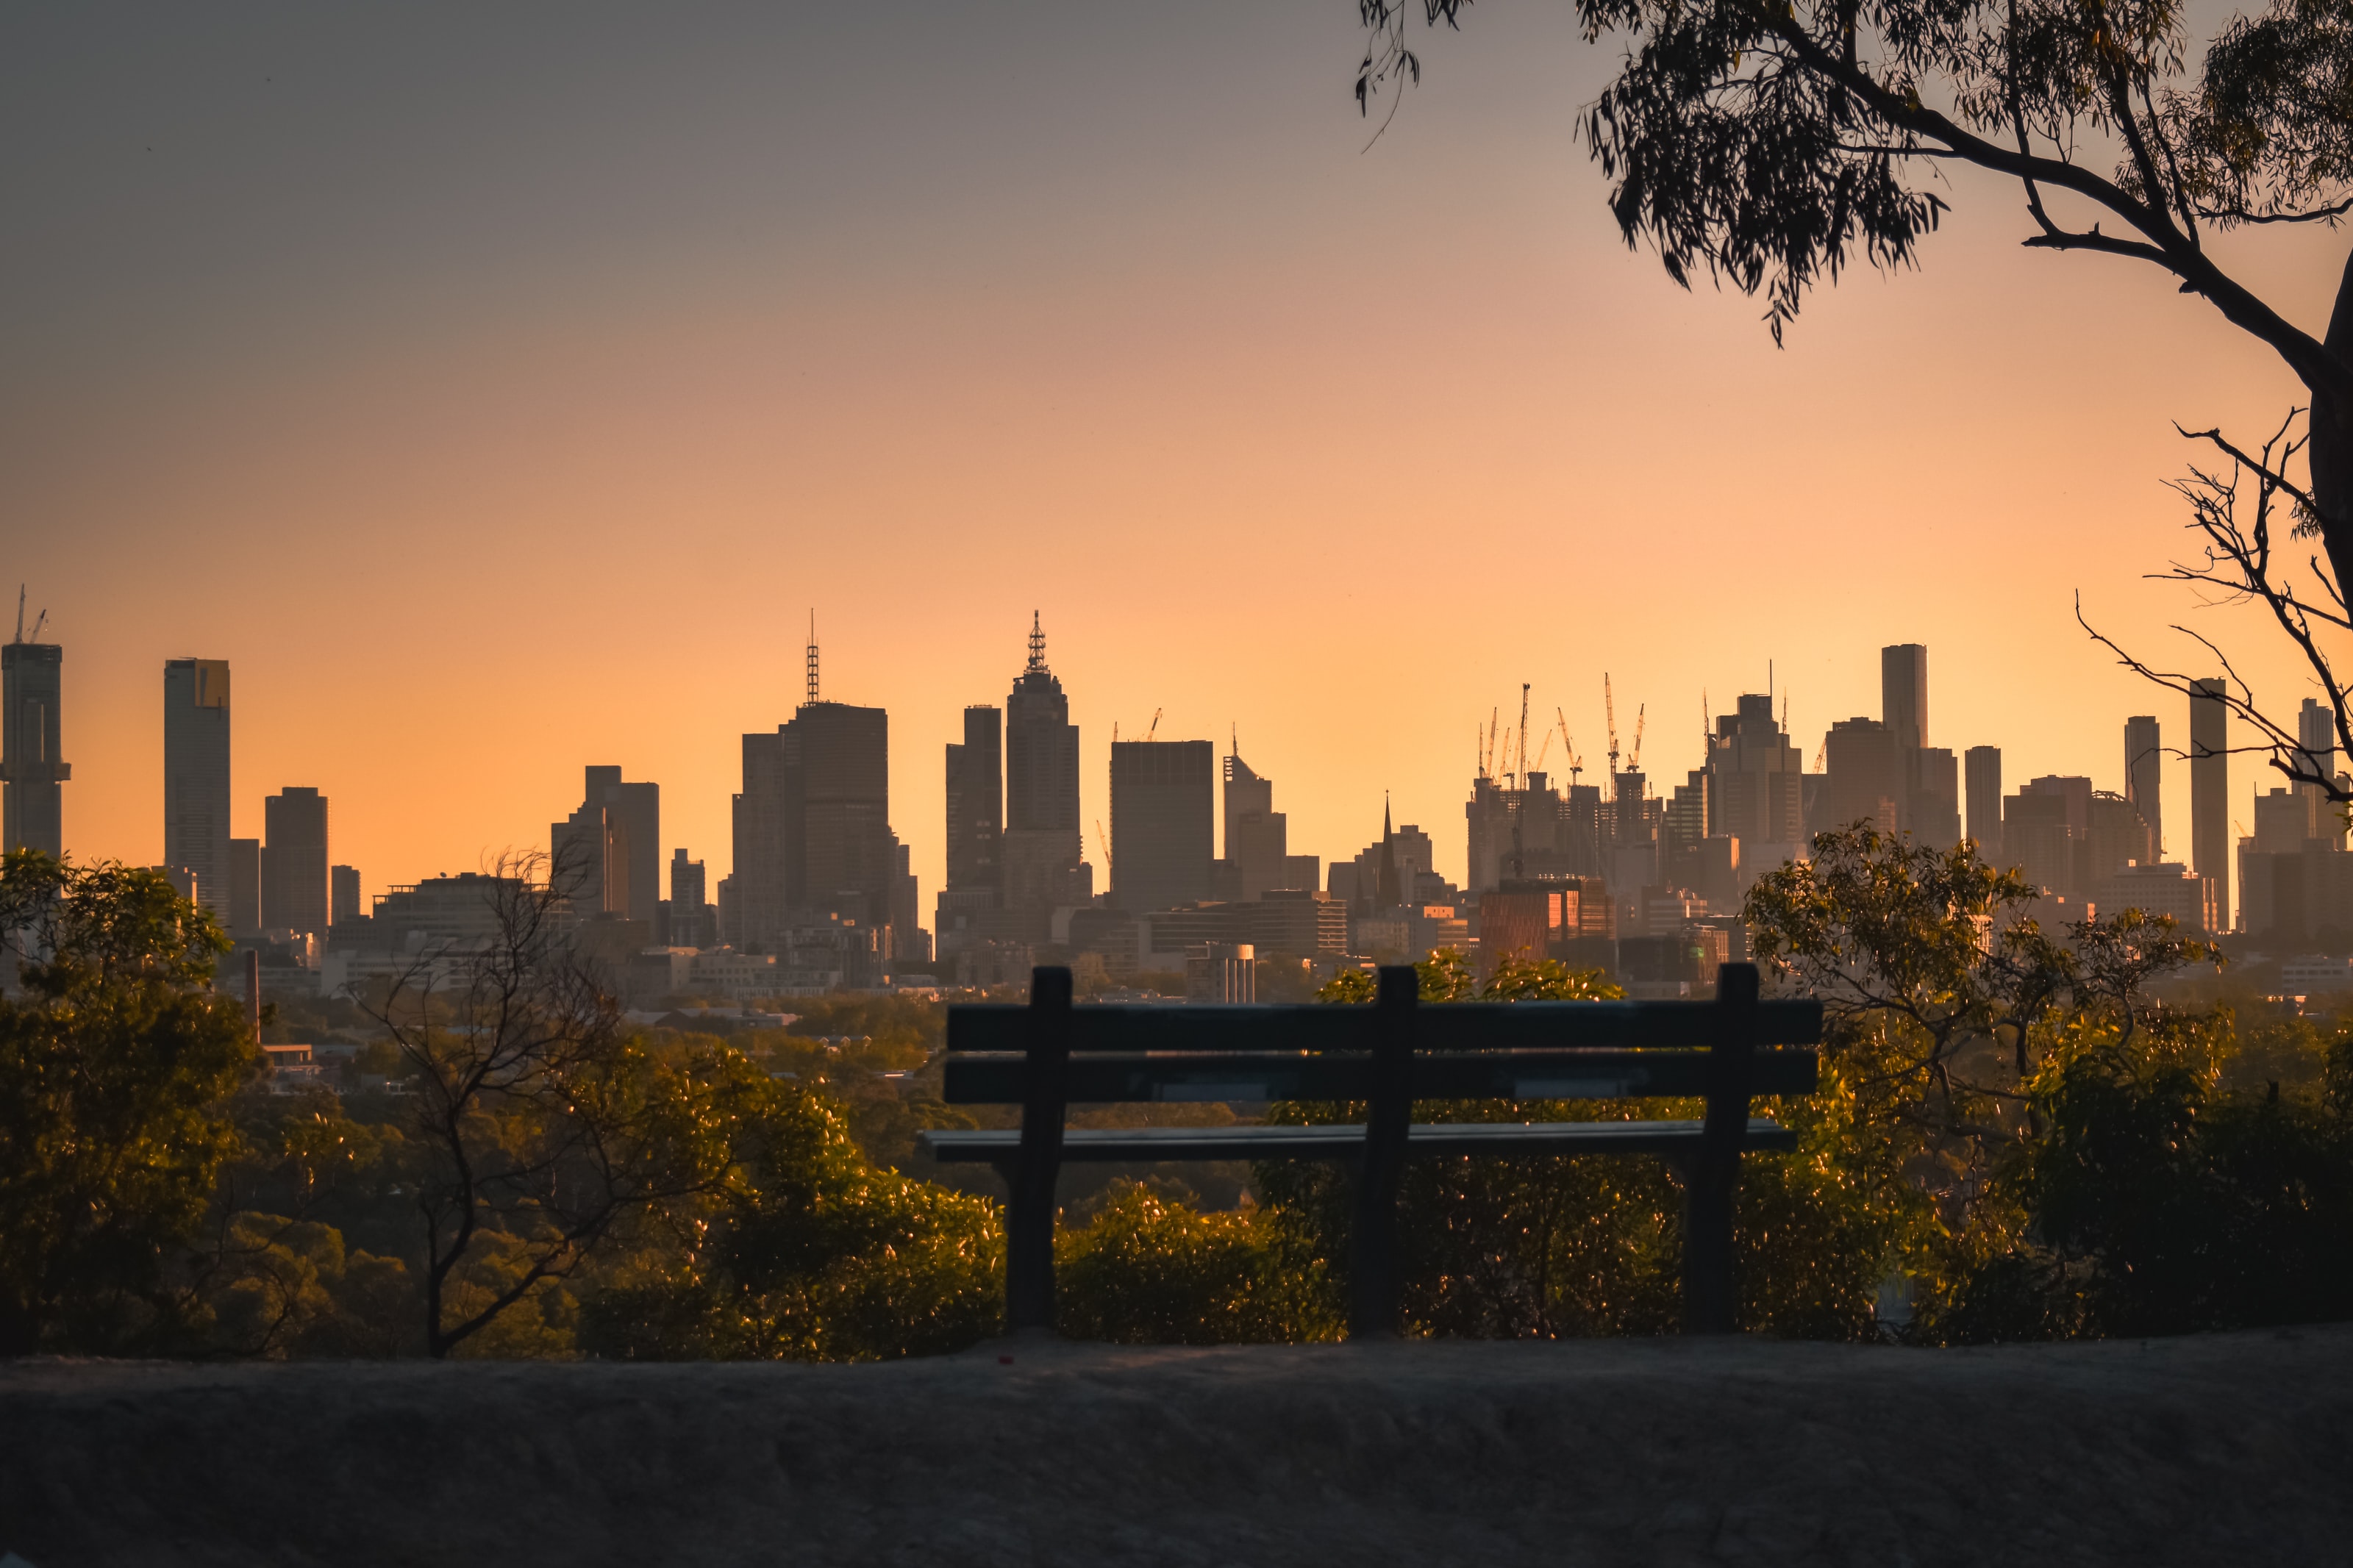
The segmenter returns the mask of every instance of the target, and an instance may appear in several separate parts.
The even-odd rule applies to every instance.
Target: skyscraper
[[[2126,787],[2124,794],[2139,813],[2147,828],[2152,843],[2151,860],[2162,858],[2163,832],[2161,801],[2161,742],[2159,721],[2154,716],[2137,716],[2126,719],[2124,733]]]
[[[61,759],[61,645],[24,642],[20,639],[0,647],[0,784],[5,784],[5,806],[0,806],[0,851],[31,848],[58,858],[63,854],[60,784],[70,777],[70,768]]]
[[[1003,856],[1005,905],[1010,910],[1050,916],[1053,909],[1087,903],[1092,897],[1092,870],[1084,861],[1080,786],[1079,727],[1070,722],[1067,697],[1045,662],[1045,638],[1035,611],[1027,664],[1010,689],[1005,711],[1006,804]]]
[[[1002,712],[994,706],[974,705],[964,710],[964,741],[945,745],[946,888],[953,892],[982,891],[1001,893],[1003,886],[1003,839],[1005,826],[1002,751]]]
[[[708,901],[705,862],[690,858],[687,847],[675,848],[670,865],[670,921],[669,945],[701,948],[718,946],[714,911]]]
[[[566,820],[551,826],[551,853],[557,863],[552,869],[565,876],[576,906],[652,922],[659,898],[659,784],[649,782],[623,782],[620,766],[591,764],[585,769],[584,802]]]
[[[888,714],[882,710],[819,700],[815,644],[810,645],[809,697],[776,731],[743,736],[743,789],[733,799],[733,872],[722,885],[723,901],[732,905],[728,938],[754,952],[779,952],[795,929],[840,918],[880,931],[891,927],[899,871],[898,844],[888,822]]]
[[[337,864],[330,868],[330,927],[344,926],[364,917],[360,872],[355,867]]]
[[[1957,760],[1949,749],[1929,747],[1927,650],[1924,644],[1890,645],[1882,649],[1882,722],[1889,732],[1894,752],[1898,822],[1902,829],[1924,843],[1939,847],[1950,847],[1962,837]]]
[[[167,661],[164,669],[164,867],[185,871],[195,879],[197,899],[226,925],[229,918],[229,885],[231,775],[229,665],[226,660],[185,658]]]
[[[1765,869],[1788,858],[1805,841],[1802,791],[1803,758],[1773,716],[1771,695],[1750,693],[1738,697],[1735,712],[1717,715],[1708,751],[1710,835],[1742,839],[1744,860],[1756,865],[1762,855]]]
[[[263,907],[262,841],[257,838],[233,837],[230,842],[228,933],[234,938],[247,938],[257,934],[263,930]]]
[[[283,930],[325,937],[329,929],[329,804],[315,787],[290,787],[265,799],[265,836],[260,862],[262,921],[269,931]]]
[[[2328,779],[2338,780],[2335,716],[2331,709],[2308,697],[2303,700],[2298,718],[2299,747],[2314,770]],[[2347,832],[2340,810],[2329,798],[2328,791],[2318,784],[2306,784],[2297,787],[2310,800],[2316,823],[2316,836],[2341,847]]]
[[[1208,900],[1211,896],[1216,770],[1212,743],[1207,741],[1168,742],[1113,742],[1111,761],[1112,902],[1118,908],[1136,914]]]
[[[1867,819],[1883,833],[1894,833],[1900,826],[1900,803],[1905,793],[1896,737],[1887,725],[1863,716],[1834,722],[1825,739],[1826,777],[1812,831],[1843,828]]]
[[[1287,815],[1272,809],[1273,781],[1252,771],[1236,751],[1223,758],[1222,798],[1225,865],[1234,898],[1247,901],[1260,900],[1266,891],[1314,889],[1319,886],[1319,862],[1314,856],[1290,856],[1287,842]]]
[[[1927,648],[1923,644],[1888,645],[1882,649],[1883,721],[1899,751],[1918,750],[1928,743]]]
[[[1965,754],[1967,823],[1967,836],[1976,843],[1981,859],[2000,863],[2005,852],[2002,833],[2002,758],[2000,747],[1982,745],[1968,749]]]
[[[2228,929],[2231,918],[2231,843],[2228,794],[2228,689],[2226,678],[2192,680],[2189,706],[2192,827],[2192,869],[2211,882],[2219,929]]]

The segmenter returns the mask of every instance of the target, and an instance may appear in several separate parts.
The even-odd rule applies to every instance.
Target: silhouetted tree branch
[[[2338,577],[2327,558],[2294,547],[2317,531],[2311,493],[2285,472],[2295,458],[2308,454],[2308,437],[2295,433],[2307,411],[2295,408],[2255,454],[2242,449],[2215,429],[2181,432],[2185,438],[2211,447],[2229,459],[2228,466],[2191,464],[2188,477],[2170,484],[2191,506],[2190,530],[2200,539],[2199,555],[2151,576],[2192,585],[2209,604],[2261,603],[2295,648],[2329,709],[2337,750],[2353,756],[2353,713],[2348,713],[2348,690],[2325,639],[2353,630]],[[2212,639],[2184,626],[2174,627],[2211,655],[2225,674],[2221,691],[2196,689],[2198,676],[2150,665],[2094,627],[2084,616],[2079,599],[2076,615],[2086,632],[2137,674],[2170,691],[2213,698],[2262,737],[2255,744],[2226,750],[2261,754],[2293,784],[2313,785],[2339,805],[2353,803],[2353,789],[2306,746],[2295,716],[2271,711],[2226,652]]]
[[[1628,45],[1619,73],[1584,116],[1581,131],[1613,186],[1609,204],[1629,245],[1649,241],[1679,284],[1700,271],[1766,298],[1777,342],[1810,286],[1860,257],[1883,268],[1910,264],[1947,204],[1912,180],[1915,161],[1968,163],[2019,183],[2032,226],[2026,247],[2121,256],[2162,268],[2284,359],[2313,395],[2311,509],[2339,583],[2353,572],[2353,259],[2341,279],[2325,341],[2291,322],[2208,251],[2207,231],[2256,225],[2337,221],[2353,205],[2353,10],[2339,0],[2275,0],[2259,16],[2234,16],[2192,57],[2182,8],[2169,0],[1894,0],[1868,8],[1852,0],[1576,0],[1587,39],[1622,34]],[[1367,40],[1355,88],[1361,107],[1385,86],[1419,80],[1420,61],[1407,45],[1408,10],[1456,27],[1470,0],[1358,0]]]
[[[658,1205],[710,1190],[729,1162],[723,1137],[697,1103],[692,1068],[658,1062],[627,1036],[618,1005],[573,949],[568,894],[576,868],[528,854],[499,860],[488,896],[493,931],[480,942],[444,943],[415,956],[374,1016],[406,1058],[418,1099],[415,1123],[427,1152],[415,1194],[426,1233],[424,1287],[427,1352],[443,1357],[549,1281],[568,1276],[624,1221]],[[485,1279],[485,1239],[498,1235],[501,1271]]]

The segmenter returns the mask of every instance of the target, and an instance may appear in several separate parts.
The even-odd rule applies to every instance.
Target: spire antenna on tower
[[[1029,661],[1027,667],[1027,672],[1044,672],[1047,668],[1044,657],[1045,640],[1038,611],[1033,608],[1033,626],[1029,637]]]
[[[810,614],[808,640],[806,650],[807,683],[807,702],[813,704],[819,700],[819,653],[812,608]]]

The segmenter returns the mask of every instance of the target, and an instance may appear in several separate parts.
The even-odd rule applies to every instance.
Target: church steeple
[[[1394,832],[1388,799],[1385,794],[1383,834],[1377,873],[1377,907],[1386,910],[1401,905],[1404,900],[1394,848]]]

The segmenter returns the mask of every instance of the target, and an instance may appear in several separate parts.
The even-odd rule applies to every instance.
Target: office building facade
[[[229,920],[231,807],[231,716],[229,666],[227,660],[185,658],[169,660],[164,667],[164,866],[185,871],[195,879],[195,898],[226,925]]]
[[[263,847],[260,839],[235,837],[230,840],[228,933],[237,940],[258,936],[264,928],[263,904]]]
[[[551,875],[559,878],[576,909],[653,923],[659,898],[659,786],[651,782],[625,782],[618,765],[588,765],[584,770],[584,802],[564,821],[551,825]]]
[[[2002,754],[2000,747],[1982,745],[1968,749],[1964,757],[1967,795],[1967,837],[1975,843],[1979,858],[1990,863],[2001,864],[2005,853],[2002,834],[2003,789],[2002,784]]]
[[[330,868],[330,929],[353,924],[364,917],[366,908],[363,901],[362,879],[358,868],[346,865],[335,865]]]
[[[1211,898],[1216,797],[1216,762],[1212,743],[1207,741],[1113,742],[1111,750],[1111,897],[1114,907],[1139,914]]]
[[[2162,809],[2162,745],[2159,721],[2153,714],[2127,718],[2124,730],[2126,798],[2133,805],[2147,826],[2154,842],[2150,861],[2161,858],[2164,844]]]
[[[799,706],[793,720],[772,732],[743,737],[743,789],[733,799],[734,870],[723,888],[723,903],[732,905],[727,938],[750,952],[783,952],[794,931],[851,922],[859,928],[891,929],[900,871],[899,846],[889,823],[887,712],[880,709],[816,700]]]
[[[2227,680],[2221,677],[2193,680],[2189,700],[2189,762],[2191,793],[2191,867],[2197,874],[2214,882],[2213,901],[2229,921],[2232,910],[2230,834]]]
[[[946,889],[955,891],[1002,891],[1005,818],[1002,746],[1003,713],[994,706],[974,705],[963,711],[963,741],[944,746]]]
[[[329,877],[329,814],[327,799],[314,787],[290,787],[265,798],[265,834],[260,860],[262,928],[324,937],[330,927]]]
[[[1034,613],[1027,663],[1008,694],[1004,715],[1005,803],[1002,891],[1004,907],[1037,921],[1060,909],[1083,905],[1092,899],[1092,868],[1085,861],[1080,782],[1080,730],[1069,718],[1069,705],[1062,686],[1046,663],[1044,633]]]
[[[0,850],[33,849],[58,858],[64,855],[60,784],[70,777],[70,767],[61,760],[62,647],[58,645],[18,641],[0,647]]]

